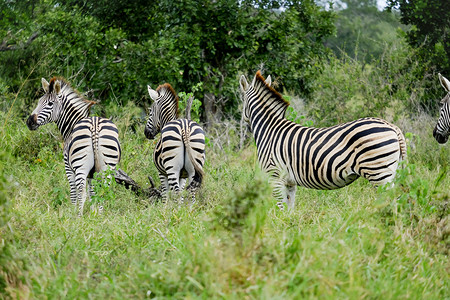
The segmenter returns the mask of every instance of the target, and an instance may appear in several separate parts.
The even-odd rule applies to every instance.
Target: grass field
[[[245,149],[237,150],[236,133],[228,137],[231,145],[218,144],[223,132],[209,137],[207,152],[206,175],[203,187],[193,205],[155,204],[116,184],[96,187],[106,211],[100,215],[86,209],[83,218],[77,218],[75,209],[69,202],[69,187],[64,172],[61,141],[55,125],[48,125],[35,132],[27,131],[23,115],[0,113],[0,123],[5,125],[1,134],[0,147],[4,153],[0,169],[9,197],[9,221],[1,230],[1,275],[4,291],[0,298],[45,299],[207,298],[254,299],[348,298],[355,299],[446,299],[450,297],[448,256],[450,247],[448,206],[450,194],[449,145],[440,146],[431,138],[432,120],[426,119],[399,124],[407,134],[412,145],[408,162],[398,175],[394,189],[375,188],[362,178],[341,190],[327,191],[298,189],[295,209],[290,212],[278,211],[265,175],[258,171],[254,147],[251,139]],[[120,167],[141,184],[145,184],[147,175],[157,178],[157,173],[152,161],[153,143],[144,139],[142,124],[132,118],[138,114],[136,107],[120,112],[112,112],[120,129],[123,155]]]

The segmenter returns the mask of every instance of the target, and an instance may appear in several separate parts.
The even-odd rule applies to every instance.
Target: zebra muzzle
[[[446,136],[437,132],[437,128],[435,127],[433,131],[433,135],[437,142],[441,144],[445,144],[448,140],[448,135]]]
[[[155,135],[151,130],[146,127],[144,131],[145,136],[146,138],[151,140],[154,139]]]
[[[30,130],[35,130],[39,127],[37,123],[37,115],[35,114],[31,115],[30,115],[26,122],[27,126]]]

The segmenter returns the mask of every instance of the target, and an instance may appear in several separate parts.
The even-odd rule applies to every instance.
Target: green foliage
[[[405,164],[404,168],[398,170],[395,179],[393,188],[385,187],[379,187],[380,213],[387,225],[401,227],[408,227],[412,228],[414,234],[425,237],[425,240],[430,241],[433,248],[442,253],[449,254],[450,237],[448,225],[450,220],[448,212],[448,206],[450,199],[450,195],[444,183],[448,175],[448,165],[444,165],[437,175],[434,180],[425,179],[417,176],[418,167],[415,163]]]
[[[178,93],[179,99],[179,109],[181,112],[180,116],[184,117],[186,114],[186,105],[189,98],[193,97],[191,109],[191,119],[196,122],[200,124],[200,118],[201,112],[200,108],[202,104],[201,101],[195,98],[194,93],[195,93],[202,90],[202,82],[200,82],[192,87],[192,92],[187,93],[185,92],[180,92]]]
[[[400,21],[404,24],[409,25],[407,30],[403,31],[403,35],[406,39],[408,43],[416,52],[416,59],[422,67],[415,78],[425,80],[427,91],[422,104],[427,108],[431,107],[436,110],[438,107],[439,89],[436,90],[436,75],[429,77],[421,75],[433,72],[445,74],[450,73],[450,38],[448,34],[450,27],[450,13],[447,7],[449,2],[445,0],[428,1],[426,0],[416,0],[412,1],[400,0],[388,0],[388,9],[399,9],[401,16]]]
[[[91,2],[72,0],[55,2],[51,1],[34,2],[32,7],[23,7],[15,3],[6,10],[14,17],[3,20],[13,31],[22,32],[23,37],[17,40],[5,38],[17,46],[14,51],[0,52],[0,77],[12,91],[16,91],[29,75],[31,80],[25,84],[22,93],[27,99],[24,110],[36,96],[38,80],[42,77],[64,76],[78,89],[88,92],[90,97],[106,103],[115,102],[124,105],[131,101],[139,105],[144,101],[145,87],[148,82],[171,83],[177,90],[186,91],[199,82],[203,82],[203,89],[194,94],[202,103],[202,118],[208,118],[212,114],[222,115],[224,110],[236,114],[237,104],[235,95],[237,74],[254,74],[257,68],[266,68],[283,79],[283,84],[289,85],[291,90],[306,94],[312,91],[311,80],[319,73],[321,60],[327,53],[321,41],[333,31],[333,13],[322,9],[312,1],[231,1],[225,0],[217,1],[205,0],[200,4],[196,1],[159,1],[152,4],[135,1]],[[28,44],[26,38],[38,32],[37,38]],[[284,3],[285,10],[274,9]],[[292,61],[289,65],[284,61]]]
[[[261,206],[258,204],[267,199],[270,191],[267,178],[261,174],[258,174],[246,182],[247,184],[235,190],[231,197],[224,200],[222,205],[218,206],[216,210],[216,221],[218,225],[232,233],[237,237],[242,238],[243,231],[248,227],[253,228],[253,235],[259,232],[264,224],[266,215],[265,211],[260,211],[254,208]]]
[[[108,205],[115,202],[116,196],[115,192],[112,186],[116,184],[114,174],[115,176],[115,170],[109,169],[100,173],[95,173],[92,181],[93,189],[94,193],[92,197],[92,202],[97,205],[104,205],[104,203],[108,203]]]
[[[431,61],[434,66],[442,73],[450,73],[450,38],[447,33],[450,28],[450,13],[447,8],[448,2],[444,0],[439,0],[431,2],[424,0],[404,1],[406,0],[389,0],[389,7],[399,9],[401,16],[401,22],[404,24],[412,25],[407,32],[408,41],[411,46],[419,49],[419,57],[423,62]]]
[[[423,66],[416,59],[416,52],[400,41],[385,48],[385,52],[379,59],[375,59],[369,64],[347,57],[340,59],[331,56],[329,62],[316,82],[317,87],[307,105],[315,122],[321,126],[329,126],[353,120],[354,118],[367,117],[381,117],[395,122],[397,118],[418,115],[421,110],[433,111],[431,106],[426,106],[429,100],[426,96],[429,91],[427,87],[427,80],[418,80],[416,76],[421,71]],[[424,79],[432,74],[423,74]]]
[[[336,24],[336,35],[327,39],[326,43],[338,58],[344,58],[347,56],[368,63],[374,59],[378,59],[383,55],[386,46],[394,42],[398,39],[397,30],[401,25],[397,15],[387,11],[378,11],[376,1],[367,1],[364,5],[364,1],[342,1],[346,4],[346,8],[337,11]]]
[[[297,112],[291,107],[288,107],[286,113],[285,118],[288,120],[301,125],[303,126],[312,127],[313,125],[313,121],[311,120],[305,119],[307,118],[303,115],[299,115],[301,114]]]

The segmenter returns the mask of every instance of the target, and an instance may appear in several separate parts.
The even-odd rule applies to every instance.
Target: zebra
[[[265,81],[259,70],[250,85],[243,74],[240,79],[240,87],[243,103],[243,120],[250,124],[250,129],[256,142],[257,154],[261,169],[270,174],[274,197],[278,199],[278,207],[283,211],[285,202],[289,210],[294,207],[296,188],[300,186],[313,189],[329,190],[341,188],[353,182],[359,177],[364,177],[376,186],[385,184],[393,180],[400,160],[406,159],[406,143],[402,133],[398,127],[384,120],[376,118],[365,118],[326,128],[315,128],[305,127],[285,119],[285,113],[289,104],[271,85],[270,75]]]
[[[147,86],[150,98],[154,101],[149,110],[149,117],[144,131],[145,137],[151,140],[161,131],[161,136],[155,148],[153,158],[158,171],[162,189],[163,201],[167,199],[168,191],[176,193],[183,189],[188,179],[189,185],[186,189],[193,193],[200,187],[204,176],[203,166],[205,161],[205,134],[201,126],[195,122],[189,119],[178,119],[178,97],[170,84],[167,83],[154,90],[149,86]],[[186,116],[190,118],[190,108],[192,99],[189,99],[186,109]]]
[[[445,144],[448,140],[450,133],[450,81],[440,74],[439,75],[440,82],[443,87],[447,93],[445,97],[441,101],[442,106],[440,110],[440,115],[436,125],[433,131],[433,135],[437,142],[441,144]]]
[[[117,127],[110,119],[99,117],[88,117],[90,109],[95,102],[84,99],[63,77],[54,77],[48,82],[45,78],[41,79],[44,94],[39,100],[37,106],[26,121],[29,130],[36,130],[41,126],[51,122],[55,122],[62,135],[64,142],[64,156],[65,170],[70,186],[70,198],[73,205],[78,205],[78,216],[82,215],[85,201],[87,196],[91,197],[93,193],[92,182],[93,173],[104,171],[109,168],[114,169],[120,160],[121,152]]]

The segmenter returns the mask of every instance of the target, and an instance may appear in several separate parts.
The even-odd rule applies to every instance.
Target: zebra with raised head
[[[92,191],[91,182],[94,173],[104,171],[109,168],[114,169],[120,160],[121,152],[117,127],[110,119],[98,117],[88,117],[91,106],[96,103],[85,99],[62,78],[54,77],[48,82],[42,77],[42,86],[45,94],[39,99],[37,107],[31,114],[26,122],[29,129],[34,130],[41,126],[51,122],[55,122],[64,140],[64,154],[65,170],[70,186],[70,196],[72,204],[78,205],[80,217],[82,214],[85,201],[87,196],[91,197]]]
[[[450,81],[440,74],[439,75],[439,79],[441,84],[447,93],[445,97],[440,101],[442,106],[440,110],[440,115],[436,125],[433,131],[433,135],[438,143],[443,144],[447,142],[450,134]]]
[[[281,95],[270,86],[271,82],[270,75],[266,81],[258,70],[251,84],[247,82],[245,76],[241,76],[240,80],[243,102],[243,117],[250,125],[256,143],[258,159],[262,169],[270,174],[274,189],[274,196],[279,200],[278,205],[283,210],[285,202],[290,210],[294,205],[297,185],[314,189],[330,190],[344,187],[360,177],[367,178],[373,185],[382,185],[393,180],[400,160],[404,160],[406,156],[406,146],[404,137],[398,127],[378,118],[365,118],[327,128],[311,128],[302,126],[290,121],[285,118],[285,113],[289,103],[283,99]]]
[[[161,137],[155,148],[153,158],[158,171],[162,189],[163,200],[165,201],[169,190],[176,193],[183,189],[187,179],[189,183],[188,190],[194,193],[201,185],[204,174],[203,167],[205,160],[205,135],[203,130],[200,125],[193,121],[188,119],[178,119],[178,97],[169,83],[159,86],[155,91],[148,85],[148,91],[151,98],[154,101],[149,110],[149,116],[144,133],[147,138],[151,140],[161,131]],[[187,109],[190,110],[190,104],[188,103]],[[189,117],[189,110],[187,114]]]

